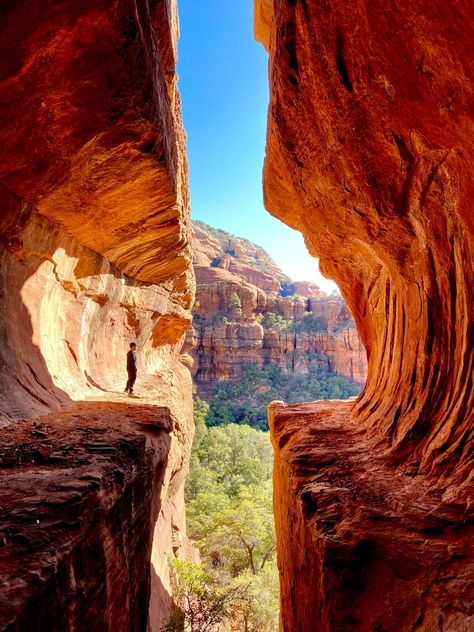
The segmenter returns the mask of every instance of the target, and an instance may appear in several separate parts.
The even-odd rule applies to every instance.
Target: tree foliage
[[[264,328],[270,328],[277,324],[279,325],[281,329],[286,329],[290,327],[292,323],[292,321],[286,319],[280,314],[273,312],[266,312],[262,319],[261,323]]]
[[[220,381],[216,384],[213,395],[209,403],[209,412],[206,417],[207,426],[216,426],[234,423],[247,424],[255,428],[267,430],[267,404],[274,400],[283,400],[288,404],[326,399],[344,399],[359,394],[360,387],[343,376],[324,368],[319,368],[320,363],[327,362],[327,358],[316,354],[313,359],[315,365],[307,375],[297,375],[290,371],[285,372],[279,367],[272,365],[261,367],[251,364],[245,366],[237,382]]]
[[[175,559],[170,562],[173,594],[175,605],[174,610],[166,625],[162,628],[160,632],[214,632],[235,610],[235,604],[242,602],[243,587],[236,585],[221,586],[211,574],[200,564]]]
[[[186,489],[188,533],[200,552],[203,569],[211,584],[227,590],[223,613],[232,630],[252,632],[275,632],[278,627],[278,578],[275,556],[275,536],[272,505],[272,477],[273,455],[268,434],[249,427],[230,424],[224,427],[207,427],[202,422],[207,407],[199,398],[195,398],[196,437]]]
[[[230,308],[234,311],[239,315],[243,314],[242,313],[242,306],[241,301],[237,293],[235,291],[230,294],[229,298],[229,302]]]

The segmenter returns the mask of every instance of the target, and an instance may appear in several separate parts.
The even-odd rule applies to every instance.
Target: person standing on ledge
[[[137,366],[136,347],[136,343],[132,342],[130,345],[130,349],[127,354],[127,368],[128,378],[125,390],[125,392],[132,396],[133,393],[133,387],[136,380],[137,374]]]

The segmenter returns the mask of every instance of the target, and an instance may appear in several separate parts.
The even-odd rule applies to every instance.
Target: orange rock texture
[[[180,512],[185,513],[174,490],[184,481],[185,471],[182,467],[182,449],[177,438],[182,429],[171,404],[157,406],[152,397],[125,405],[119,401],[88,401],[32,421],[24,421],[13,431],[9,426],[0,430],[1,533],[2,551],[0,606],[0,630],[48,630],[60,632],[67,630],[147,630],[158,630],[171,605],[166,566],[168,552],[186,549],[180,522]],[[150,611],[150,584],[153,590]]]
[[[210,396],[218,379],[237,381],[244,367],[250,363],[261,367],[269,364],[281,367],[285,372],[305,375],[313,367],[329,369],[345,376],[361,385],[365,383],[367,367],[366,354],[347,306],[341,297],[324,297],[315,284],[291,281],[278,267],[265,251],[251,242],[212,228],[200,222],[193,222],[192,240],[193,260],[197,283],[193,325],[188,329],[186,343],[194,360],[193,369],[194,381],[201,395]],[[316,332],[293,327],[310,313],[322,324]],[[264,318],[270,313],[276,314],[286,321],[269,326]],[[232,307],[231,294],[237,295],[241,304],[241,313]],[[286,297],[281,295],[282,288],[292,293]]]
[[[368,380],[362,395],[352,407],[305,407],[295,412],[279,407],[272,414],[277,459],[276,502],[282,586],[282,626],[285,632],[323,630],[467,630],[473,627],[472,503],[473,375],[473,242],[472,181],[473,15],[472,3],[390,2],[295,0],[256,1],[255,32],[269,52],[270,100],[264,182],[266,209],[303,234],[309,250],[320,258],[322,270],[337,282],[351,310],[368,355]],[[392,580],[409,599],[401,603],[391,591],[382,594],[381,586]],[[341,440],[355,432],[358,438],[347,451],[341,449]]]
[[[183,489],[192,435],[191,377],[180,353],[195,293],[190,251],[187,168],[175,69],[178,28],[175,2],[74,2],[59,0],[46,5],[37,2],[7,3],[2,9],[0,86],[0,419],[7,451],[0,457],[0,471],[11,493],[2,504],[2,543],[10,561],[0,569],[7,597],[0,605],[0,629],[145,629],[159,630],[171,604],[167,561],[170,554],[183,555],[186,550]],[[138,392],[145,395],[144,410],[124,398],[126,352],[131,341],[138,342]],[[168,410],[169,428],[154,441],[140,420],[157,416],[158,404]],[[69,525],[61,494],[54,496],[64,481],[64,502],[88,507],[81,525]],[[40,416],[43,426],[54,428],[54,437],[25,433],[25,420]],[[93,571],[79,568],[83,551],[103,546]],[[29,544],[46,555],[39,568],[33,559],[17,565]],[[109,592],[95,599],[94,583],[99,576]],[[37,524],[32,515],[38,515],[43,541],[33,543]],[[127,582],[116,569],[127,566],[131,574]],[[128,537],[124,522],[142,535]],[[99,483],[84,483],[88,470]],[[81,429],[89,428],[92,441],[84,440]],[[106,412],[107,401],[113,400],[114,416]],[[82,459],[69,461],[67,454],[77,453]],[[22,507],[12,519],[12,506]]]

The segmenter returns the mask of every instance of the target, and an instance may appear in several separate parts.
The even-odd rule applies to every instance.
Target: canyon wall
[[[472,3],[384,2],[297,0],[255,1],[255,34],[269,52],[270,101],[264,179],[265,206],[272,214],[303,233],[309,251],[320,259],[322,271],[337,282],[355,320],[368,357],[368,376],[365,389],[355,404],[291,407],[273,406],[270,413],[276,454],[275,503],[282,591],[282,629],[287,630],[467,630],[473,627],[472,468],[473,408],[473,224],[472,131],[473,70],[470,53],[474,39]]]
[[[193,370],[194,380],[200,394],[205,397],[210,396],[218,379],[237,381],[244,367],[250,363],[260,367],[270,365],[280,367],[284,372],[305,375],[314,367],[336,372],[361,385],[365,383],[367,366],[366,355],[351,315],[343,299],[337,296],[325,297],[316,285],[308,282],[294,282],[282,272],[265,251],[251,242],[212,228],[200,222],[193,222],[193,261],[197,285],[193,324],[188,331],[186,343],[194,360]],[[233,305],[232,294],[239,298],[240,307]]]
[[[1,629],[131,629],[159,629],[171,606],[167,560],[169,555],[186,555],[183,489],[193,431],[190,375],[181,348],[194,297],[194,279],[191,264],[186,156],[175,70],[178,29],[175,2],[74,2],[60,0],[47,4],[36,2],[10,3],[2,9],[0,80],[0,342],[0,423],[4,448],[0,460],[0,472],[6,489],[0,527],[7,564],[2,565]],[[138,342],[138,400],[125,400],[125,356],[131,341]],[[78,522],[69,517],[80,505],[87,509]],[[42,538],[34,542],[33,529],[41,529]]]

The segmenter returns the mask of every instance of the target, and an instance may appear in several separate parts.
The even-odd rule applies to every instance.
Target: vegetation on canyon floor
[[[200,553],[201,564],[179,561],[172,562],[174,593],[178,607],[162,632],[199,632],[219,630],[254,632],[275,632],[278,628],[278,575],[276,563],[276,547],[272,503],[272,482],[273,454],[267,430],[266,405],[274,399],[283,399],[289,403],[312,399],[342,398],[357,394],[358,388],[342,376],[324,369],[315,368],[309,375],[286,374],[279,366],[259,367],[247,364],[238,382],[218,381],[210,404],[195,395],[194,412],[196,431],[186,491],[188,535]]]
[[[188,534],[200,553],[201,565],[185,562],[173,563],[175,588],[174,593],[180,607],[165,628],[165,632],[223,629],[256,632],[275,632],[278,628],[278,577],[275,555],[275,536],[272,507],[272,476],[273,456],[268,434],[249,427],[232,424],[220,427],[208,427],[205,420],[209,412],[208,404],[196,397],[195,402],[196,435],[186,490]]]
[[[291,372],[286,372],[280,367],[271,365],[260,368],[253,364],[246,364],[237,382],[221,380],[217,382],[213,395],[209,402],[209,410],[206,415],[207,426],[219,426],[229,424],[247,424],[255,428],[268,430],[266,406],[273,400],[282,400],[289,404],[324,399],[346,399],[359,393],[361,387],[341,375],[327,369],[316,366],[306,375],[298,375]],[[314,359],[315,365],[325,361],[325,357],[318,357],[316,353]]]

